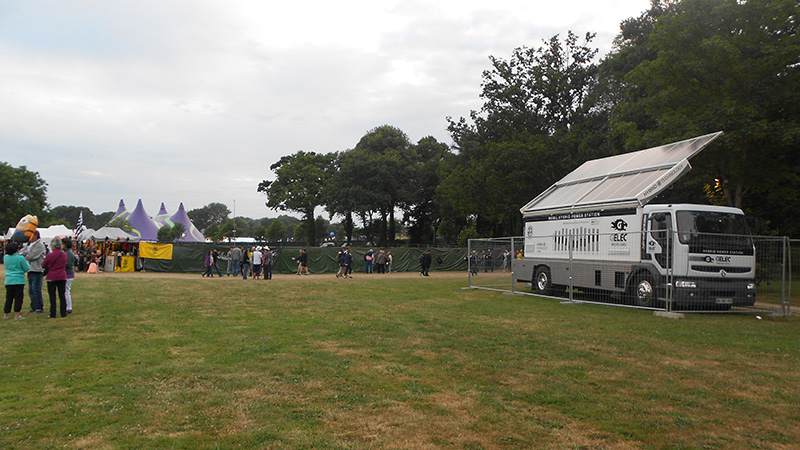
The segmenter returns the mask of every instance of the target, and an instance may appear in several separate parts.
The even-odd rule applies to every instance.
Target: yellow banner
[[[141,242],[139,245],[139,258],[153,259],[172,260],[173,256],[173,244],[159,244],[155,243]]]
[[[119,256],[119,266],[115,267],[115,272],[134,272],[135,268],[135,258],[132,256]]]

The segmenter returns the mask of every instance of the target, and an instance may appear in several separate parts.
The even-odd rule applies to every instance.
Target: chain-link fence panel
[[[767,311],[785,315],[791,312],[791,303],[797,300],[792,295],[792,261],[790,240],[782,237],[697,233],[677,233],[668,226],[661,229],[652,224],[650,229],[639,231],[620,230],[614,233],[600,233],[596,230],[578,227],[561,229],[550,235],[483,239],[473,239],[469,242],[467,266],[470,287],[492,289],[554,297],[570,302],[593,303],[658,310],[689,312]],[[510,273],[506,271],[506,255],[510,257]]]
[[[511,264],[515,250],[513,237],[504,237],[501,238],[469,239],[466,259],[469,286],[483,288],[505,290],[512,290],[511,275]],[[518,238],[517,243],[522,242]]]

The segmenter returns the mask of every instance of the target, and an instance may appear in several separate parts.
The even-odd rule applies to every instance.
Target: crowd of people
[[[203,256],[203,268],[202,277],[211,278],[215,274],[219,277],[224,277],[220,267],[221,261],[227,261],[227,276],[240,276],[244,278],[272,280],[273,267],[277,257],[277,251],[273,251],[267,246],[255,246],[250,248],[234,246],[227,252],[221,252],[215,249],[208,250]],[[393,258],[391,250],[381,248],[377,251],[370,249],[363,255],[364,273],[369,274],[377,273],[382,274],[392,273]],[[335,277],[340,279],[352,278],[354,260],[351,246],[342,246],[338,252],[336,257],[339,268]],[[309,261],[306,249],[300,249],[298,255],[292,259],[297,265],[296,275],[309,275]],[[429,276],[432,263],[431,251],[427,249],[420,257],[420,276]]]
[[[214,249],[210,250],[204,254],[203,260],[204,270],[202,277],[212,277],[215,272],[219,277],[223,276],[219,266],[221,261],[227,261],[227,265],[226,276],[240,276],[244,279],[257,279],[272,280],[272,271],[277,252],[273,251],[267,246],[258,246],[250,248],[244,247],[234,246],[227,253],[221,254],[218,250]]]
[[[78,258],[73,251],[73,243],[71,239],[54,238],[46,247],[37,230],[32,241],[23,244],[12,240],[7,242],[4,247],[3,263],[5,267],[4,272],[4,283],[6,290],[6,296],[2,318],[9,319],[13,308],[16,320],[24,318],[22,311],[26,283],[30,300],[30,312],[36,314],[44,313],[44,305],[42,293],[42,281],[45,280],[48,294],[50,318],[65,317],[73,312],[72,285],[78,263]]]
[[[472,250],[468,256],[468,270],[473,275],[477,275],[482,268],[484,272],[494,272],[497,265],[496,259],[501,259],[501,270],[507,272],[511,270],[511,263],[512,255],[510,250],[506,249],[500,254],[498,258],[495,258],[494,253],[491,249],[487,249],[482,252]],[[518,259],[522,259],[521,250],[518,254]]]

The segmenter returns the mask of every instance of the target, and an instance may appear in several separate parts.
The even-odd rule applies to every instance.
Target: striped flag
[[[76,224],[73,235],[77,238],[79,235],[84,229],[85,228],[83,224],[83,214],[81,210]]]

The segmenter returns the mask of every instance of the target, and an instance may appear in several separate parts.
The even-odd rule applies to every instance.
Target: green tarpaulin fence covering
[[[173,260],[143,260],[145,270],[156,272],[204,272],[203,257],[210,249],[216,249],[222,255],[226,254],[231,246],[219,244],[174,244]],[[431,271],[467,271],[466,248],[431,248],[432,262]],[[335,273],[338,269],[337,255],[340,248],[329,247],[325,248],[307,248],[310,273]],[[392,271],[420,271],[419,258],[425,250],[420,248],[407,248],[401,247],[391,249],[393,260]],[[282,247],[273,250],[278,252],[273,265],[273,273],[296,273],[297,263],[292,259],[298,256],[300,247]],[[364,272],[364,256],[370,248],[353,248],[353,272]],[[227,261],[219,260],[219,269],[225,274],[227,267]]]

